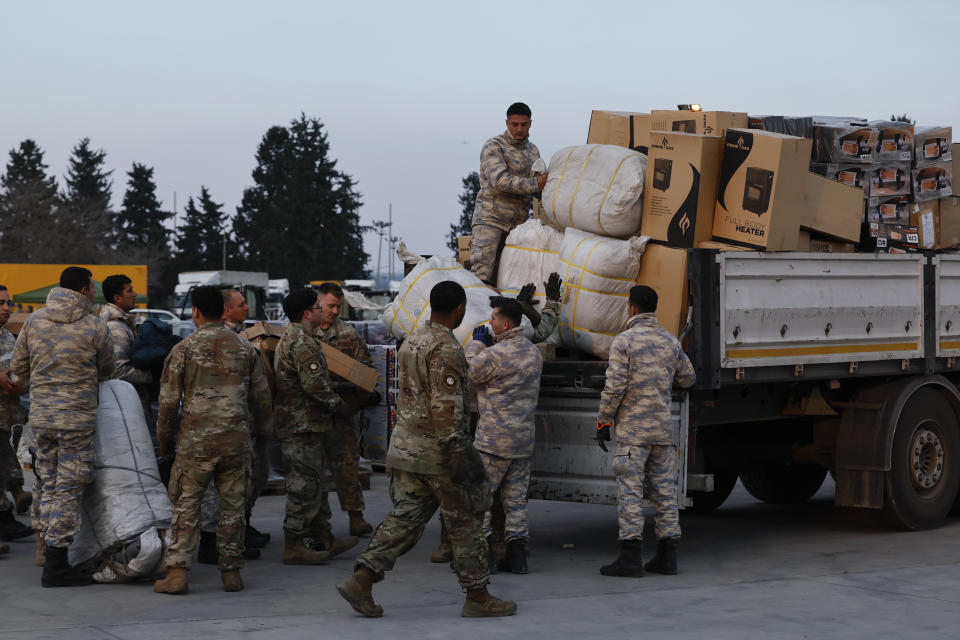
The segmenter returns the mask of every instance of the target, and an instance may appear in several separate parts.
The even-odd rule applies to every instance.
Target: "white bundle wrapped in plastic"
[[[613,338],[624,329],[629,317],[627,303],[630,288],[635,285],[640,263],[648,238],[644,236],[623,240],[600,236],[569,228],[565,232],[560,254],[561,275],[563,279],[560,321],[560,334],[563,345],[591,353],[601,359],[607,359]]]
[[[497,285],[503,295],[515,297],[523,285],[531,282],[536,285],[535,299],[540,301],[539,309],[543,307],[545,297],[544,284],[551,273],[559,271],[559,253],[563,240],[563,232],[546,225],[539,220],[531,219],[512,230],[507,236],[500,260],[497,281]]]
[[[144,567],[142,556],[133,568],[111,562],[111,558],[124,557],[132,560],[140,557],[140,553],[123,552],[126,547],[133,545],[145,552],[149,550],[140,537],[154,528],[169,529],[172,513],[172,506],[158,470],[153,444],[148,430],[139,396],[131,384],[116,379],[100,383],[97,425],[94,441],[95,453],[95,481],[84,493],[82,526],[68,550],[70,564],[78,564],[100,556],[105,558],[117,576],[149,575],[157,566]],[[149,553],[159,563],[161,555],[150,546]]]
[[[564,148],[553,155],[550,162],[548,180],[543,190],[542,201],[546,219],[564,228],[574,228],[605,236],[626,238],[634,235],[640,230],[643,192],[647,159],[646,155],[626,148],[610,145],[590,144]]]

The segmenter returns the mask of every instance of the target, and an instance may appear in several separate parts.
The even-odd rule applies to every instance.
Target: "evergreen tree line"
[[[258,146],[252,186],[245,189],[232,221],[205,185],[197,197],[189,196],[174,232],[172,222],[174,212],[164,209],[157,193],[153,167],[134,162],[126,175],[126,187],[120,209],[112,209],[113,171],[106,168],[106,151],[92,147],[89,137],[81,139],[72,149],[62,191],[44,160],[44,151],[30,138],[12,150],[0,180],[0,257],[7,263],[147,264],[150,303],[159,305],[171,294],[179,271],[221,269],[225,250],[227,269],[266,271],[273,277],[287,277],[295,287],[320,278],[363,278],[367,273],[359,213],[361,197],[351,176],[337,169],[321,121],[301,115],[287,126],[269,127]]]

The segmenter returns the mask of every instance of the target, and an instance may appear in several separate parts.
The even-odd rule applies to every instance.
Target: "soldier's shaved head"
[[[430,296],[431,309],[434,314],[445,315],[452,313],[459,305],[466,303],[466,296],[465,291],[461,285],[454,281],[449,280],[438,283],[431,289]]]
[[[651,313],[656,311],[658,303],[658,295],[655,290],[647,286],[642,285],[638,285],[631,288],[629,294],[629,304],[634,307],[641,313]]]
[[[515,102],[508,107],[506,114],[507,118],[513,115],[525,116],[532,119],[532,113],[529,106],[522,102]]]
[[[198,286],[191,291],[191,299],[193,307],[208,321],[219,321],[223,314],[223,296],[218,288],[211,286]]]

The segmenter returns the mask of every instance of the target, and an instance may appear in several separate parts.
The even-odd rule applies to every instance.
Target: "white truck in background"
[[[175,288],[174,312],[183,320],[190,320],[192,316],[192,304],[189,296],[193,288],[206,285],[221,288],[236,288],[243,294],[249,306],[248,320],[266,320],[266,298],[269,281],[267,272],[254,272],[221,270],[219,271],[202,271],[182,272],[178,274],[178,282]]]
[[[282,279],[269,279],[268,281],[265,305],[265,311],[267,319],[272,321],[276,321],[284,319],[284,313],[282,305],[283,301],[290,292],[290,285],[288,279],[284,278]]]

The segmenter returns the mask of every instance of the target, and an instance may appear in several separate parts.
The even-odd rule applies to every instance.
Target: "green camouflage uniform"
[[[162,444],[173,442],[178,407],[182,404],[182,416],[168,492],[174,505],[166,561],[168,567],[189,567],[192,553],[198,541],[201,502],[212,477],[219,496],[220,509],[217,532],[219,567],[224,571],[239,569],[243,564],[246,491],[249,483],[251,427],[258,434],[268,433],[272,426],[272,404],[268,385],[259,356],[247,341],[225,328],[221,321],[201,324],[195,333],[173,347],[164,364],[159,401],[158,438]]]
[[[112,378],[115,365],[114,347],[106,324],[93,314],[92,302],[80,293],[55,286],[48,295],[45,307],[31,314],[20,331],[12,359],[12,370],[31,397],[29,424],[36,437],[36,456],[34,502],[39,497],[39,522],[46,545],[53,547],[68,547],[80,526],[82,497],[85,487],[94,480],[94,455],[93,440],[97,417],[99,381]]]
[[[354,418],[348,421],[341,418],[334,418],[333,430],[341,431],[344,442],[339,463],[331,468],[340,471],[333,476],[341,509],[346,512],[353,511],[363,511],[365,507],[362,491],[359,481],[359,443],[356,432]],[[352,358],[367,366],[372,366],[372,359],[366,346],[357,333],[350,325],[338,318],[328,329],[317,329],[316,337],[323,342],[336,348]],[[370,394],[337,375],[332,375],[333,388],[338,392],[342,399],[357,411],[365,405]]]
[[[16,486],[23,486],[23,474],[12,445],[11,438],[11,426],[17,422],[19,407],[19,394],[0,394],[0,511],[7,511],[14,507],[13,502],[7,497],[7,491]],[[0,370],[5,370],[9,368],[16,339],[5,327],[0,327]]]
[[[469,365],[469,380],[471,387],[477,390],[479,413],[474,445],[481,455],[492,493],[500,489],[505,518],[505,541],[529,537],[527,502],[535,434],[534,415],[538,400],[543,361],[540,351],[523,334],[522,328],[517,327],[495,337],[496,343],[487,349],[482,342],[471,340],[466,349]],[[490,513],[485,516],[484,529],[488,537],[492,532]]]
[[[617,447],[613,465],[618,487],[619,540],[642,539],[644,521],[642,507],[644,475],[648,475],[651,492],[650,499],[655,508],[655,534],[658,539],[680,537],[677,494],[677,453],[671,421],[671,391],[674,384],[686,388],[695,383],[695,373],[678,340],[664,328],[659,326],[654,313],[642,313],[629,318],[627,329],[614,339],[611,346],[605,384],[601,397],[598,423],[613,425]]]
[[[429,322],[406,339],[397,354],[399,392],[396,427],[392,435],[386,461],[391,474],[390,491],[393,509],[379,526],[366,550],[359,557],[355,565],[368,568],[379,582],[397,559],[416,544],[430,518],[440,508],[453,551],[453,561],[462,589],[473,589],[485,586],[489,581],[486,544],[482,530],[483,513],[490,507],[490,494],[479,457],[471,442],[464,405],[467,368],[464,353],[450,329],[437,323]]]
[[[319,339],[307,333],[301,324],[292,322],[286,326],[275,354],[275,379],[278,434],[286,471],[285,483],[287,496],[284,529],[289,536],[323,538],[329,535],[331,514],[327,497],[325,474],[322,462],[325,455],[335,478],[340,475],[339,462],[342,458],[343,436],[334,426],[334,414],[345,409],[345,403],[333,389],[325,358]]]
[[[485,142],[481,153],[480,188],[476,201],[473,220],[470,258],[471,270],[485,283],[496,284],[497,265],[507,234],[514,228],[528,219],[533,194],[539,191],[537,180],[532,170],[533,163],[540,157],[538,148],[526,138],[518,141],[506,132]]]

